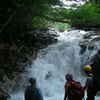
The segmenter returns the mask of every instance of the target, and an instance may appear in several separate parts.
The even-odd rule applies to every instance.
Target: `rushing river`
[[[37,80],[37,84],[41,89],[43,93],[44,100],[63,100],[64,94],[64,85],[66,80],[65,79],[65,74],[68,73],[68,72],[73,74],[75,80],[80,81],[84,86],[85,80],[85,76],[84,76],[82,68],[83,68],[83,65],[88,64],[89,61],[86,61],[90,59],[83,59],[82,61],[82,55],[80,55],[80,49],[81,49],[78,45],[80,41],[82,41],[84,33],[85,35],[86,33],[87,32],[80,30],[82,31],[76,30],[72,30],[74,31],[67,31],[63,33],[58,33],[60,34],[59,39],[60,42],[54,45],[48,47],[43,50],[42,50],[38,53],[37,58],[36,60],[32,62],[31,67],[28,68],[26,73],[22,74],[23,75],[19,76],[23,78],[19,79],[17,76],[16,80],[13,80],[13,88],[16,91],[11,93],[11,98],[7,100],[24,100],[24,92],[25,88],[29,85],[28,80],[31,76],[35,76]],[[90,57],[95,53],[96,53],[99,48],[100,50],[100,47],[97,47],[94,51],[90,53],[89,51],[84,54],[84,58]],[[99,97],[96,96],[96,100],[100,100]],[[16,81],[19,81],[19,82],[16,83]],[[17,79],[18,78],[18,80]]]

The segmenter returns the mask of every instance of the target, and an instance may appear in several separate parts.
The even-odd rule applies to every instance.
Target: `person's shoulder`
[[[66,82],[65,86],[67,87],[71,86],[71,83],[70,82]]]
[[[35,86],[37,90],[41,90],[39,86],[35,85],[33,86]]]
[[[26,89],[29,89],[31,86],[32,85],[28,86],[27,85]]]

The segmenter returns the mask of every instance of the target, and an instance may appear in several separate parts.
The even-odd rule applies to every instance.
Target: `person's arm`
[[[65,89],[64,100],[66,100],[66,99],[68,95],[70,84],[68,83],[65,84]]]
[[[65,90],[64,100],[66,100],[67,96],[67,91]]]
[[[39,100],[43,100],[42,92],[40,88],[38,88],[38,96]]]
[[[83,88],[83,90],[86,90],[87,86],[86,84]]]
[[[24,94],[24,99],[27,100],[28,100],[28,95],[27,94],[29,90],[30,86],[26,88]]]
[[[84,85],[83,90],[87,90],[86,89],[90,84],[92,86],[93,85],[93,81],[92,77],[87,77],[85,84],[85,87]]]

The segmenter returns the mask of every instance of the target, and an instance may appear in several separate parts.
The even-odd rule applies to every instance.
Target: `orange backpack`
[[[82,87],[80,82],[72,81],[67,83],[71,84],[68,96],[69,100],[82,100],[83,97],[84,99],[84,92],[83,87]]]

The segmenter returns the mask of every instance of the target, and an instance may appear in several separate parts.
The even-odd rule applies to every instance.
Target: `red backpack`
[[[72,81],[73,82],[68,82],[70,85],[71,83],[71,85],[68,96],[69,100],[82,100],[83,97],[84,99],[84,92],[83,87],[82,87],[80,82]]]

